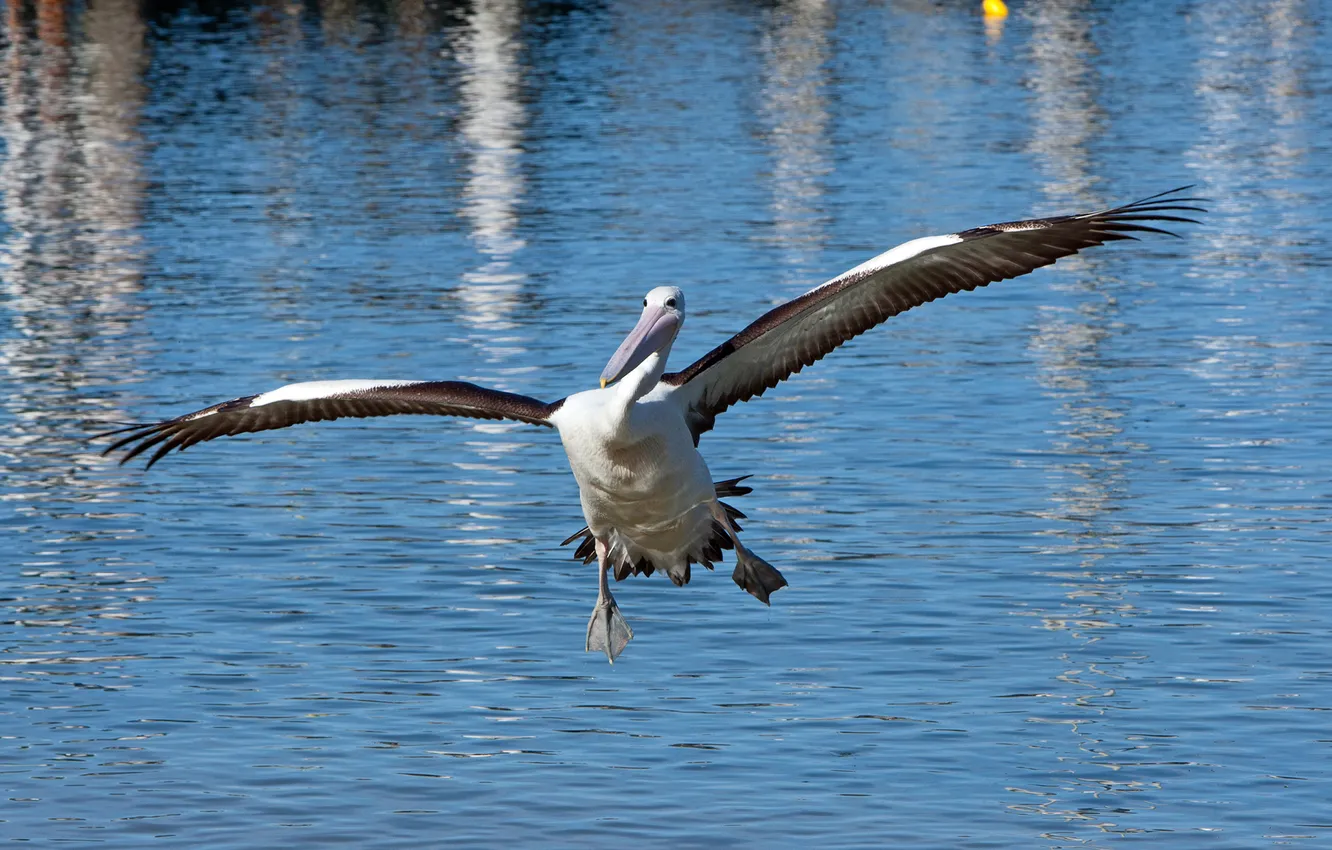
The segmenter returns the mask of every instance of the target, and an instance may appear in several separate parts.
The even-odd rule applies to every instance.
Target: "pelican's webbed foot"
[[[598,561],[598,599],[588,624],[585,649],[589,652],[604,651],[611,664],[633,637],[633,632],[620,613],[618,605],[609,589],[609,567],[606,545],[598,539],[594,545]]]
[[[736,564],[732,577],[736,584],[765,604],[769,604],[769,598],[771,593],[789,584],[781,573],[764,560],[742,546],[736,546]]]
[[[765,604],[770,604],[770,594],[789,585],[783,575],[763,559],[756,555],[741,543],[736,532],[736,528],[727,508],[720,501],[714,500],[710,507],[715,524],[721,528],[729,538],[735,552],[736,565],[732,575],[733,581],[741,588]],[[724,482],[733,485],[742,479],[738,479],[734,482]]]
[[[608,592],[600,595],[587,627],[586,652],[604,651],[612,664],[615,659],[634,636],[632,630],[624,619],[614,598]]]

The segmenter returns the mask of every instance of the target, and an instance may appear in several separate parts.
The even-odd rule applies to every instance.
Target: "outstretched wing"
[[[146,466],[150,467],[172,450],[178,450],[219,437],[286,427],[306,422],[332,420],[344,417],[373,417],[406,414],[444,415],[496,420],[505,419],[553,427],[548,418],[563,402],[547,404],[530,397],[488,389],[464,382],[432,381],[340,380],[291,384],[269,392],[226,401],[195,412],[153,424],[139,424],[98,435],[124,435],[102,453],[127,449],[121,464],[156,446]]]
[[[662,382],[676,388],[672,394],[684,407],[695,440],[713,427],[715,417],[732,405],[753,398],[830,353],[834,348],[897,314],[949,294],[1020,276],[1084,249],[1117,240],[1135,239],[1134,233],[1147,232],[1177,235],[1144,222],[1198,222],[1177,213],[1206,211],[1192,204],[1202,199],[1182,196],[1187,186],[1118,207],[1090,213],[988,225],[953,234],[927,237],[904,243],[774,309],[682,371],[665,375]]]

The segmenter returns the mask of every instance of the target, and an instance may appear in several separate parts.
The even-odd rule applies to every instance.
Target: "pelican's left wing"
[[[480,387],[466,382],[436,381],[337,380],[291,384],[266,393],[234,399],[188,414],[153,424],[140,424],[104,433],[97,436],[125,435],[102,453],[106,454],[128,447],[121,464],[155,446],[159,446],[146,465],[150,467],[172,450],[182,450],[197,443],[219,437],[286,427],[302,423],[350,417],[373,417],[406,414],[444,415],[496,420],[504,419],[554,427],[549,418],[561,405],[563,400],[548,404],[529,397]]]
[[[1177,213],[1205,211],[1191,203],[1201,199],[1181,196],[1187,186],[1122,206],[1096,212],[990,225],[947,235],[917,239],[898,246],[772,310],[682,371],[664,375],[662,382],[675,388],[671,395],[682,404],[695,439],[713,427],[716,416],[732,405],[759,395],[833,351],[839,345],[895,315],[948,294],[1023,275],[1083,249],[1116,240],[1134,239],[1137,232],[1174,234],[1143,222],[1198,222]]]

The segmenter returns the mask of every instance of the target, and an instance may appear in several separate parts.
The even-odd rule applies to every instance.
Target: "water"
[[[10,4],[4,40],[0,373],[4,569],[0,577],[0,838],[119,847],[774,846],[1104,847],[1132,837],[1194,847],[1325,846],[1332,839],[1328,547],[1332,546],[1329,323],[1329,21],[1321,4],[1016,3],[1006,22],[985,23],[971,4],[519,4],[154,4],[99,0],[68,9]],[[114,422],[156,418],[293,381],[341,377],[460,378],[551,399],[592,385],[652,285],[685,286],[692,312],[672,362],[684,365],[770,306],[904,239],[1038,213],[1096,208],[1189,182],[1212,201],[1204,227],[1107,250],[897,318],[759,401],[727,412],[703,445],[717,478],[754,472],[746,540],[791,579],[768,610],[735,589],[725,568],[678,590],[659,576],[615,588],[637,637],[614,667],[581,648],[596,579],[555,544],[582,524],[574,486],[553,433],[529,427],[411,418],[327,424],[201,445],[145,473],[101,459],[86,437]]]

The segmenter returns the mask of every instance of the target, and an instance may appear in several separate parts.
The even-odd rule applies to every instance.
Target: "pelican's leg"
[[[710,511],[715,521],[722,526],[735,548],[736,564],[732,577],[736,584],[765,604],[769,604],[770,593],[789,585],[781,573],[742,544],[737,533],[719,502],[714,499],[710,506]]]
[[[604,651],[611,664],[633,637],[633,632],[620,613],[618,606],[609,589],[608,577],[610,567],[606,545],[599,539],[595,539],[598,566],[599,584],[598,600],[587,626],[586,651]]]

